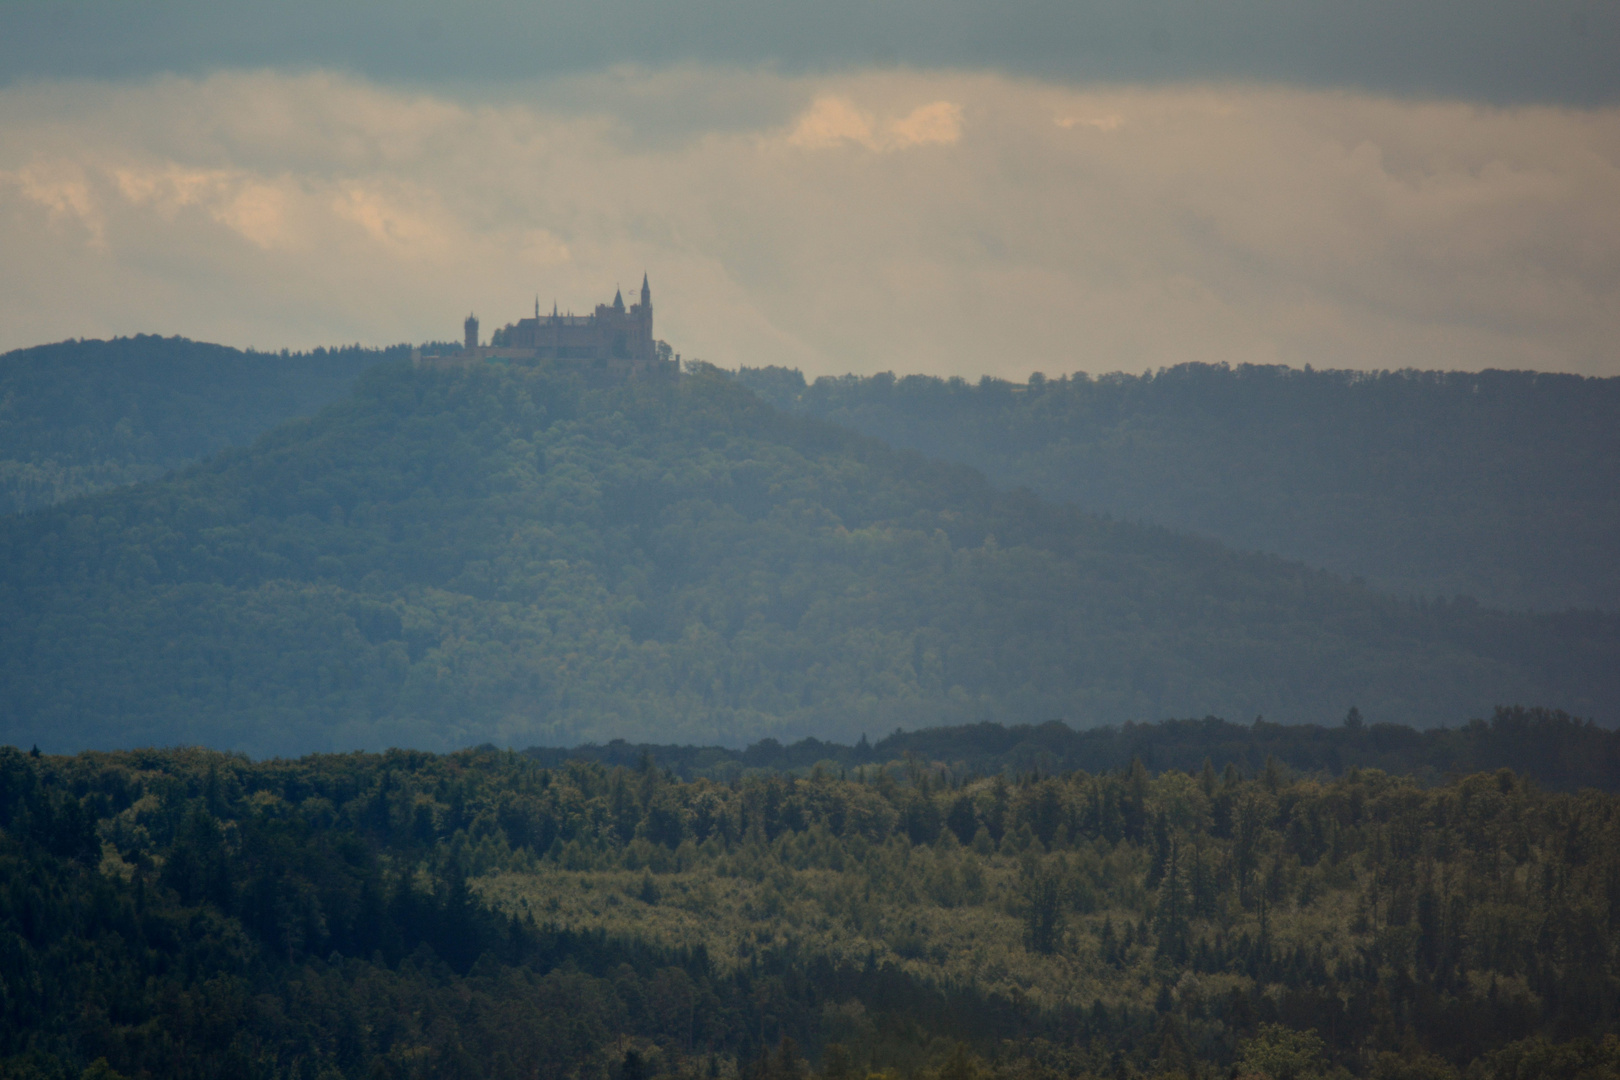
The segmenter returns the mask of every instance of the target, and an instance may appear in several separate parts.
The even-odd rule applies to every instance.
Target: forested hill
[[[353,397],[175,477],[0,521],[0,741],[49,749],[187,743],[283,754],[322,748],[566,744],[609,738],[736,745],[766,736],[846,739],[903,726],[1066,719],[1077,726],[1206,714],[1334,723],[1355,703],[1371,722],[1456,723],[1510,702],[1533,702],[1610,722],[1620,701],[1620,627],[1614,617],[1526,617],[1454,605],[1411,605],[1296,565],[995,490],[976,472],[924,460],[819,421],[787,417],[714,372],[658,384],[592,387],[564,376],[494,367],[438,373],[396,364],[368,370]]]
[[[1279,367],[1182,364],[1147,376],[1031,378],[1027,387],[989,379],[973,384],[924,376],[820,378],[807,387],[797,371],[743,369],[740,379],[780,407],[835,421],[901,446],[973,465],[1004,486],[1021,486],[1089,510],[1191,530],[1243,549],[1269,551],[1369,581],[1398,595],[1471,596],[1490,606],[1558,610],[1573,606],[1620,610],[1620,380],[1520,372],[1486,373],[1302,371]]]
[[[299,353],[267,354],[172,338],[141,335],[125,339],[68,341],[0,354],[0,515],[25,511],[76,496],[153,478],[231,446],[242,446],[286,419],[306,415],[347,394],[360,370],[403,351],[346,348]]]

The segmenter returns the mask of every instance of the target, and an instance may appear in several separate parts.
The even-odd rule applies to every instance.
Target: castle
[[[419,350],[413,351],[413,362],[424,366],[457,366],[478,361],[570,361],[585,367],[626,375],[674,374],[680,363],[667,344],[653,339],[653,310],[648,280],[644,273],[639,303],[627,307],[619,290],[611,304],[598,304],[591,315],[560,314],[555,306],[551,315],[541,315],[537,299],[534,317],[521,319],[493,332],[489,346],[479,346],[479,320],[470,314],[464,324],[464,345],[460,351],[425,355]]]

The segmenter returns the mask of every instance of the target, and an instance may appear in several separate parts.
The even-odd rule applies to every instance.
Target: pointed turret
[[[616,288],[616,292],[613,304],[614,311],[622,313],[626,310],[621,291]]]
[[[650,309],[651,305],[650,289],[647,275],[645,271],[641,288],[641,304],[644,309]]]

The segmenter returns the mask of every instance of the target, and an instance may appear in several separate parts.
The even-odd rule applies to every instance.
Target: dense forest
[[[1408,603],[1300,565],[997,490],[969,468],[929,461],[818,420],[785,416],[720,374],[702,370],[672,382],[592,386],[570,373],[495,367],[430,372],[399,363],[370,368],[353,396],[175,476],[0,521],[0,740],[58,750],[194,743],[267,755],[356,748],[560,745],[611,738],[739,745],[763,737],[844,739],[906,727],[1063,719],[1078,727],[1203,714],[1334,723],[1354,704],[1371,723],[1456,724],[1519,701],[1611,723],[1620,704],[1620,615],[1509,615],[1462,603]]]
[[[973,466],[1003,486],[1018,486],[1101,513],[1189,530],[1243,549],[1268,551],[1368,581],[1397,595],[1470,596],[1491,606],[1559,610],[1573,606],[1620,610],[1620,563],[1614,556],[1620,528],[1620,380],[1529,372],[1356,372],[1185,364],[1143,375],[1031,377],[1025,386],[987,378],[976,384],[924,376],[819,378],[809,385],[796,370],[743,368],[738,378],[779,407],[838,422],[902,447]]]
[[[77,496],[157,477],[231,446],[244,446],[265,431],[293,417],[307,415],[348,394],[360,370],[403,353],[403,349],[381,350],[350,347],[301,353],[266,354],[172,338],[140,335],[106,341],[81,339],[0,354],[0,515],[26,511]]]
[[[1369,1077],[1381,1080],[1601,1080],[1620,1071],[1620,795],[1548,792],[1506,768],[1426,786],[1381,770],[1350,768],[1337,778],[1207,760],[1192,770],[1150,771],[1138,760],[1104,772],[966,771],[922,758],[683,782],[646,755],[628,768],[575,759],[550,765],[510,752],[348,754],[261,762],[202,749],[48,756],[0,748],[0,1076],[8,1080],[450,1078],[829,1080],[1056,1080],[1060,1077]]]
[[[677,777],[731,780],[760,770],[805,772],[817,765],[842,768],[913,759],[940,762],[961,772],[1111,771],[1139,759],[1147,768],[1194,771],[1206,757],[1258,771],[1268,759],[1311,774],[1339,775],[1349,768],[1375,768],[1433,782],[1449,777],[1510,768],[1544,788],[1571,792],[1584,787],[1620,792],[1620,731],[1545,709],[1498,708],[1489,720],[1477,718],[1461,726],[1419,730],[1399,724],[1367,724],[1354,706],[1339,725],[1285,725],[1258,719],[1252,724],[1235,724],[1215,717],[1076,729],[1057,721],[1036,725],[979,724],[896,731],[878,740],[845,744],[809,737],[787,745],[768,737],[743,748],[637,743],[621,739],[569,748],[534,747],[523,752],[531,759],[558,768],[570,760],[586,760],[609,766],[630,766],[649,756]]]

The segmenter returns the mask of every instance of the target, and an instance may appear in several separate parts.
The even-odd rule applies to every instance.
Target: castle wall
[[[647,362],[654,358],[651,312],[638,303],[625,311],[601,304],[590,316],[551,315],[522,319],[506,328],[505,341],[507,347],[536,350],[544,359],[623,360]]]

